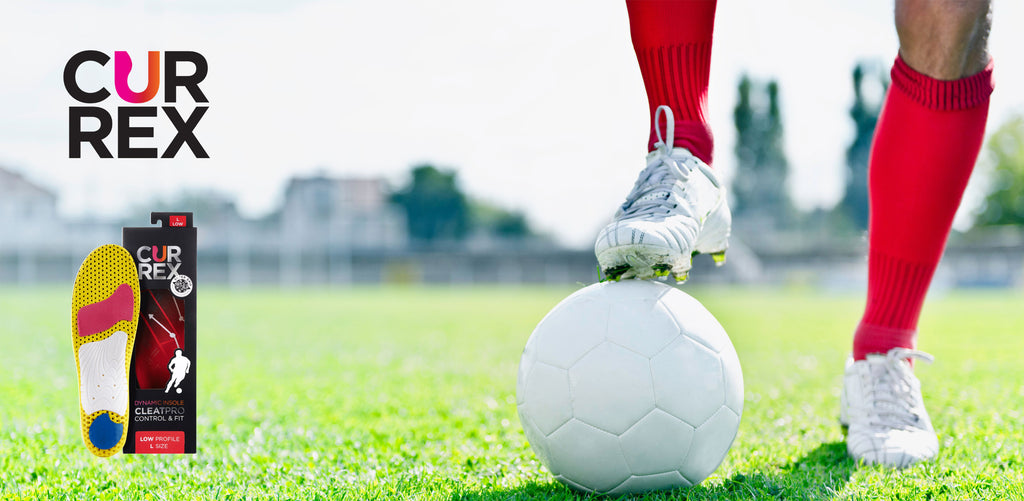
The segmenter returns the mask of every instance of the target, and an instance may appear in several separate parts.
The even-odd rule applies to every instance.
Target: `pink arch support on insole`
[[[122,284],[107,298],[96,303],[84,306],[77,312],[78,335],[83,337],[98,333],[110,328],[119,321],[124,320],[128,321],[132,320],[134,309],[134,296],[131,286],[127,284]]]

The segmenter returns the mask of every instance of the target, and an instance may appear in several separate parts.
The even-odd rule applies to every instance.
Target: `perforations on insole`
[[[127,372],[136,335],[140,302],[138,273],[133,259],[127,250],[117,245],[104,245],[92,251],[82,264],[75,281],[71,313],[72,340],[80,384],[80,404],[82,435],[86,445],[93,454],[104,458],[119,452],[126,438],[128,403]],[[80,312],[90,320],[80,324]]]
[[[79,359],[81,368],[80,381],[80,396],[82,408],[87,415],[98,411],[105,410],[124,415],[128,404],[128,393],[127,376],[125,365],[125,354],[127,347],[128,335],[119,330],[107,338],[99,341],[84,344],[79,349]]]

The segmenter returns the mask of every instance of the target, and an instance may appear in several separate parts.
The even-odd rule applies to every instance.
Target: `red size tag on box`
[[[176,431],[148,431],[135,433],[135,453],[140,454],[179,454],[184,453],[184,432]]]

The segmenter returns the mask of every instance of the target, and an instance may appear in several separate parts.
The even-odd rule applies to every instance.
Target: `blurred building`
[[[336,178],[321,174],[308,177],[294,177],[288,181],[280,208],[262,219],[247,221],[238,216],[233,205],[222,210],[209,227],[200,227],[200,234],[213,231],[214,235],[200,240],[200,251],[207,255],[207,268],[213,279],[237,285],[272,282],[295,285],[313,283],[347,283],[353,280],[353,255],[392,252],[407,247],[408,241],[404,214],[389,201],[389,189],[384,178]],[[205,218],[197,219],[197,224],[205,224]]]
[[[0,234],[0,249],[9,251],[29,247],[35,247],[61,233],[62,224],[57,214],[57,197],[54,192],[26,179],[21,175],[0,167],[0,225],[4,229]]]
[[[404,247],[407,243],[405,216],[389,202],[389,191],[386,181],[381,178],[333,178],[321,175],[310,177],[296,177],[289,180],[280,212],[281,231],[286,246],[298,247],[304,250],[314,250],[326,248],[341,249],[392,249]]]

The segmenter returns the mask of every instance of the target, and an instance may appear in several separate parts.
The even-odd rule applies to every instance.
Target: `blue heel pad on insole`
[[[109,449],[117,445],[122,435],[123,425],[112,421],[108,414],[104,413],[95,418],[91,424],[89,430],[89,438],[93,445],[100,449]]]

